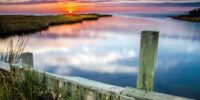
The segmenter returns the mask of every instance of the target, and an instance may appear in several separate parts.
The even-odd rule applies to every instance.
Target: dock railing
[[[170,95],[156,92],[153,92],[154,70],[156,64],[156,60],[158,43],[159,34],[158,32],[150,31],[143,31],[141,36],[140,49],[139,67],[138,69],[137,88],[129,87],[121,87],[107,84],[87,79],[79,77],[67,76],[61,76],[46,72],[35,69],[34,70],[33,54],[31,53],[23,53],[21,56],[20,63],[15,64],[11,65],[8,63],[4,62],[0,62],[0,70],[7,72],[14,71],[16,76],[19,77],[23,78],[23,74],[25,70],[30,70],[38,74],[39,76],[42,81],[45,77],[48,89],[59,88],[61,88],[65,90],[67,94],[69,94],[72,98],[72,100],[191,100],[191,99],[175,96]]]

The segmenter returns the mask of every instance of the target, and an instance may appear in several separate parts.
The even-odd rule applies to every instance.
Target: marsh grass
[[[0,37],[2,37],[2,38],[10,35],[23,34],[29,33],[37,31],[44,29],[47,29],[49,26],[61,24],[70,24],[84,21],[85,20],[96,20],[100,17],[107,17],[108,15],[89,14],[79,14],[77,15],[72,15],[74,16],[66,15],[54,15],[38,16],[34,16],[16,15],[1,15],[0,18]]]
[[[38,99],[37,96],[39,94],[36,94],[38,91],[43,89],[45,87],[41,87],[44,86],[40,84],[37,77],[37,76],[31,74],[33,73],[28,72],[26,72],[25,77],[25,79],[19,78],[21,77],[15,77],[11,75],[13,74],[9,73],[8,74],[3,76],[1,74],[1,81],[0,86],[1,84],[0,91],[0,99],[3,100],[11,100],[15,99],[16,100],[34,100]]]
[[[6,72],[4,72],[0,71],[0,87],[0,100],[71,100],[71,96],[67,95],[66,89],[64,88],[62,88],[54,87],[53,90],[48,89],[46,81],[45,72],[42,76],[35,72],[30,70],[26,70],[25,72],[24,70],[24,78],[20,77],[16,77],[12,76],[13,74]]]
[[[47,79],[47,75],[44,73],[39,73],[32,70],[25,70],[17,74],[21,74],[25,75],[22,77],[18,77],[21,75],[14,75],[11,70],[11,72],[5,72],[0,70],[0,100],[71,100],[71,96],[67,95],[66,88],[58,88],[58,86],[53,87],[53,89],[52,90],[47,87],[48,86]]]

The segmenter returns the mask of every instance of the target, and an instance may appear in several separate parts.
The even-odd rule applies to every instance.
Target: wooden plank
[[[142,90],[134,88],[127,87],[126,86],[125,91],[122,92],[122,95],[131,97],[132,98],[136,98],[136,100],[191,100],[193,99],[189,99],[176,96],[169,95],[155,92]]]
[[[9,63],[1,62],[0,60],[0,69],[4,71],[10,72],[10,64]]]
[[[137,88],[140,89],[147,90],[151,90],[153,89],[154,73],[154,67],[156,64],[157,48],[158,44],[158,40],[159,34],[158,32],[150,31],[143,31],[141,37],[140,50],[139,63],[139,67],[137,81]]]

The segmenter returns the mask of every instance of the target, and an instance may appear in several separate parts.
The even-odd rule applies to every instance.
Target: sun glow
[[[64,6],[65,8],[69,14],[73,14],[76,10],[77,11],[79,4],[77,3],[64,3]]]
[[[72,14],[74,12],[71,10],[69,10],[69,14]]]

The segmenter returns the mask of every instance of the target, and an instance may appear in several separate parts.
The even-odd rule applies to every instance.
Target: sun
[[[69,3],[64,3],[63,6],[67,13],[70,14],[75,14],[73,13],[77,12],[78,6],[80,6],[80,4],[78,3],[67,2]]]
[[[74,12],[71,10],[69,10],[69,14],[72,14]]]

